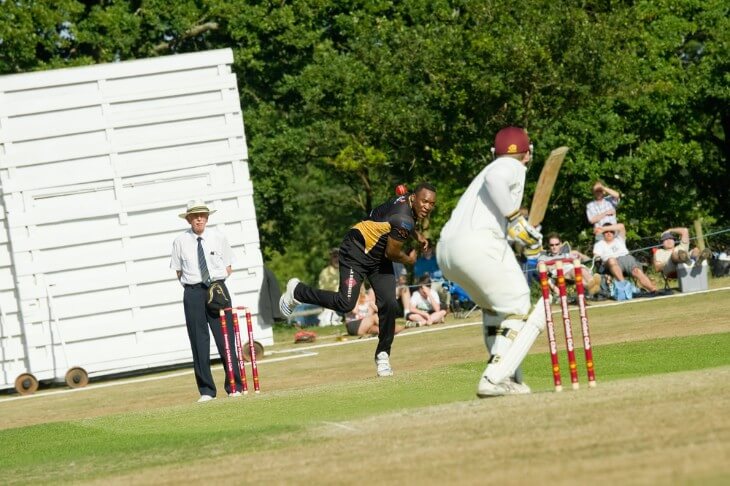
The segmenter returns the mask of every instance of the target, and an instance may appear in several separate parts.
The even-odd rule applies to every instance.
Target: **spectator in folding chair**
[[[538,260],[544,262],[559,259],[568,259],[573,260],[578,259],[582,261],[592,260],[591,258],[576,250],[572,250],[569,243],[561,241],[560,234],[553,232],[547,235],[548,244],[548,248],[546,252],[540,254]],[[600,289],[601,279],[600,275],[595,274],[585,265],[581,265],[582,276],[585,287],[587,291],[587,298],[594,299],[598,299]],[[548,269],[550,276],[548,283],[554,296],[559,298],[559,290],[555,282],[557,278],[557,271],[555,265],[548,265]],[[575,272],[573,263],[563,262],[563,271],[565,279],[572,282],[575,282]]]
[[[676,278],[677,265],[681,263],[690,264],[694,259],[700,264],[705,260],[711,259],[712,255],[707,247],[701,253],[699,248],[695,247],[690,250],[689,241],[690,243],[689,230],[685,227],[676,227],[665,230],[662,234],[660,240],[661,247],[654,252],[653,259],[653,264],[654,268],[657,272],[661,272],[665,280],[665,287],[668,287],[667,279]],[[679,235],[679,244],[676,244],[675,235]]]
[[[614,285],[623,288],[626,274],[634,277],[639,284],[651,294],[656,294],[657,288],[644,272],[639,263],[629,252],[625,243],[625,227],[622,223],[614,224],[607,223],[594,231],[602,233],[603,239],[595,243],[593,249],[594,256],[599,257],[602,262],[599,273],[611,275],[615,280]]]

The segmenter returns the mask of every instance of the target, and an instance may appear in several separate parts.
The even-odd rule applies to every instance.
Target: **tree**
[[[553,147],[571,146],[543,226],[587,246],[593,240],[583,213],[593,179],[602,178],[627,196],[619,212],[635,245],[653,239],[661,229],[702,217],[710,223],[726,224],[730,207],[723,201],[730,181],[728,174],[728,58],[728,6],[720,0],[695,1],[602,2],[581,0],[523,2],[446,0],[362,1],[302,0],[291,2],[264,0],[163,2],[159,0],[57,1],[4,2],[0,11],[0,74],[228,47],[233,49],[246,128],[261,240],[266,259],[280,270],[280,278],[296,273],[312,281],[331,247],[336,245],[348,227],[391,194],[396,183],[435,182],[439,201],[430,225],[435,237],[470,179],[489,161],[492,136],[507,123],[527,127],[536,146],[534,167],[529,170],[525,201],[530,199],[542,162]]]

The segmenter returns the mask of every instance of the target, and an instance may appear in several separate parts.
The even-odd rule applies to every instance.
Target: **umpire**
[[[205,229],[210,215],[214,212],[201,200],[192,200],[188,202],[186,212],[178,214],[190,224],[190,228],[174,239],[170,267],[175,271],[180,282],[184,288],[183,302],[187,329],[192,351],[195,377],[200,395],[199,403],[210,401],[216,398],[216,389],[210,367],[210,338],[208,327],[212,331],[220,357],[225,365],[225,350],[218,312],[212,312],[207,308],[208,288],[214,281],[222,281],[232,273],[232,250],[226,237],[216,229]],[[229,382],[225,381],[225,389],[230,397],[240,396],[242,390],[238,366],[234,365],[236,389],[231,391]],[[229,342],[233,361],[237,362],[231,318],[227,319]]]

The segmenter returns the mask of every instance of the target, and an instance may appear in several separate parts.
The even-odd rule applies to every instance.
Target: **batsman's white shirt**
[[[475,177],[461,197],[449,220],[441,231],[441,239],[448,240],[453,238],[462,237],[467,234],[488,230],[504,238],[507,223],[506,216],[519,209],[523,197],[526,168],[524,164],[510,157],[500,157],[489,164]]]
[[[449,220],[442,230],[437,248],[438,265],[446,278],[462,286],[474,302],[483,308],[506,314],[528,314],[530,307],[530,296],[525,277],[506,238],[507,216],[519,209],[523,197],[526,167],[522,162],[510,157],[500,157],[485,167],[472,181],[460,199]]]

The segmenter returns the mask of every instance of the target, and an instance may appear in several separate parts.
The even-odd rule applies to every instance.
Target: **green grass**
[[[596,347],[594,351],[594,363],[597,382],[675,372],[703,369],[730,364],[730,334],[724,333],[621,343]],[[528,356],[523,363],[523,370],[533,390],[545,390],[552,389],[552,377],[545,369],[549,359],[546,355],[533,355]],[[584,352],[582,348],[576,348],[579,376],[579,380],[583,385],[586,381]],[[563,384],[569,383],[567,353],[563,350],[560,354],[561,373],[563,377]]]
[[[0,431],[0,472],[3,478],[26,482],[52,477],[56,482],[98,477],[132,471],[153,465],[181,463],[205,456],[209,458],[230,454],[240,449],[242,436],[248,451],[264,450],[292,444],[292,440],[307,443],[307,435],[297,432],[326,421],[348,421],[395,411],[463,401],[473,400],[476,381],[483,368],[483,362],[469,362],[420,372],[402,373],[389,380],[370,378],[359,381],[280,391],[234,401],[221,400],[202,406],[196,404],[75,421],[44,424]],[[594,351],[598,382],[682,371],[711,368],[730,364],[730,333],[724,333],[597,346]],[[528,355],[523,364],[526,380],[536,392],[552,390],[547,354]],[[564,353],[561,358],[564,384],[569,381]],[[580,362],[581,382],[586,383],[584,368]],[[582,359],[583,351],[579,348],[576,354]]]

